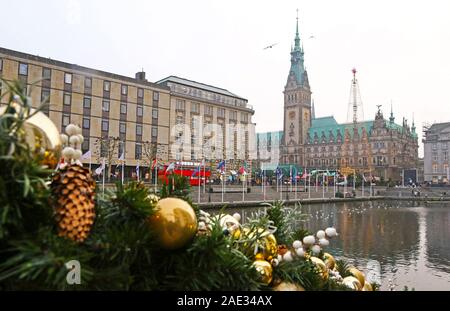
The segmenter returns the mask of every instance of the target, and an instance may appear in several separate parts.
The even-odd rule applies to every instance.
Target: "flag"
[[[193,171],[192,176],[193,177],[199,173],[200,171],[200,166],[199,166]]]
[[[246,173],[247,165],[245,161],[243,165],[239,170],[239,172],[241,175],[245,175],[247,172]]]
[[[139,166],[139,161],[136,166],[136,174],[139,175],[139,171],[140,167]]]
[[[173,162],[169,164],[166,170],[166,174],[167,172],[172,170],[172,172],[175,168],[175,163]]]
[[[367,182],[367,180],[364,174],[362,174],[362,175],[364,182]]]
[[[155,158],[152,163],[151,169],[153,170],[157,165],[157,159]]]
[[[217,167],[218,170],[223,171],[225,164],[225,160],[224,160],[220,162],[219,163]]]
[[[292,181],[296,180],[297,178],[298,172],[296,166],[292,166]]]
[[[283,177],[283,173],[280,167],[277,167],[276,172],[277,178],[280,179]]]
[[[81,156],[81,160],[87,159],[91,158],[91,152],[90,150],[88,151],[84,154]]]
[[[96,174],[99,175],[102,173],[105,167],[105,162],[103,159],[102,165],[98,167],[95,171]]]
[[[202,159],[201,166],[205,166],[205,159]]]
[[[124,152],[122,152],[121,157],[120,155],[119,160],[125,161],[124,160]]]

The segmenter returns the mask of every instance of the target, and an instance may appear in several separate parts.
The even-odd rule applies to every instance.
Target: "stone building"
[[[450,128],[450,122],[444,123],[436,123],[430,126],[424,128],[424,137],[423,141],[424,145],[424,181],[436,184],[448,184],[450,179],[449,164]]]
[[[304,51],[300,41],[297,18],[296,34],[293,47],[291,51],[291,63],[286,85],[284,91],[284,120],[283,137],[280,148],[280,162],[284,164],[293,164],[308,168],[347,168],[370,174],[381,179],[399,181],[403,169],[417,168],[418,152],[417,134],[414,121],[410,127],[405,118],[400,126],[396,123],[392,110],[389,119],[385,119],[379,105],[379,107],[374,120],[356,122],[340,124],[331,116],[315,118],[314,103],[311,99],[311,89],[304,63]]]

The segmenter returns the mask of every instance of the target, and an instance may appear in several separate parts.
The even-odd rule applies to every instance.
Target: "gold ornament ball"
[[[362,287],[362,291],[373,291],[373,288],[371,284],[366,281],[364,284],[363,289]]]
[[[158,201],[155,214],[150,217],[150,224],[155,233],[160,246],[165,249],[171,250],[180,248],[186,245],[195,235],[197,231],[197,219],[194,210],[186,201],[176,198],[165,198]]]
[[[363,273],[356,268],[355,267],[351,267],[350,269],[349,267],[349,271],[352,276],[356,277],[361,285],[365,284],[365,277]]]
[[[329,275],[328,273],[328,269],[324,262],[319,258],[317,257],[311,256],[309,259],[316,265],[321,272],[321,274],[322,280],[326,281],[327,280]]]
[[[361,284],[357,278],[352,276],[348,276],[343,279],[343,284],[349,288],[354,290],[358,290],[358,291],[362,289],[362,285]]]
[[[264,250],[263,252],[266,260],[272,260],[272,259],[277,257],[278,249],[277,242],[275,236],[267,231],[264,233],[270,233],[264,237],[263,240]]]
[[[268,262],[264,260],[254,260],[253,265],[259,274],[260,274],[262,282],[268,285],[272,282],[272,271],[273,273],[272,265]]]
[[[305,291],[305,290],[301,285],[287,282],[281,282],[281,283],[274,287],[273,290],[276,291]]]
[[[59,131],[53,121],[42,112],[38,112],[34,109],[30,109],[30,114],[34,114],[26,120],[23,126],[25,141],[30,148],[31,151],[37,154],[41,154],[43,158],[42,164],[50,167],[51,168],[55,168],[60,158],[62,147],[62,143]],[[0,107],[0,115],[4,114],[7,107]],[[18,111],[24,108],[16,104],[12,106]]]
[[[324,262],[328,269],[333,270],[336,265],[336,262],[334,258],[331,254],[327,253],[324,253],[323,258],[324,258]]]

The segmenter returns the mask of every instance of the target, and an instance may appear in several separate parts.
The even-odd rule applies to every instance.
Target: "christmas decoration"
[[[373,291],[373,288],[371,284],[366,281],[364,284],[363,289],[362,287],[362,291]]]
[[[281,282],[281,283],[274,287],[273,288],[274,291],[305,291],[305,289],[301,286],[297,284],[286,282]]]
[[[355,290],[361,290],[362,288],[362,287],[358,279],[352,276],[348,276],[343,279],[343,284],[349,288]]]
[[[272,274],[273,270],[272,269],[272,265],[268,262],[264,260],[255,260],[253,264],[256,270],[259,274],[261,278],[262,282],[268,285],[272,282]]]
[[[320,272],[321,274],[322,280],[326,281],[327,280],[329,276],[328,273],[328,269],[324,262],[319,258],[313,256],[309,258],[310,261],[314,263]]]
[[[329,270],[333,270],[335,268],[336,262],[334,258],[331,254],[325,252],[323,255],[325,265],[326,265]]]
[[[331,227],[325,229],[326,236],[330,237],[331,238],[337,236],[337,232],[335,228]]]
[[[193,238],[197,231],[197,219],[194,211],[190,205],[186,201],[176,198],[165,198],[158,201],[155,214],[150,217],[150,222],[152,230],[156,233],[156,239],[161,247],[167,249],[177,249],[183,247]]]
[[[361,286],[365,284],[365,277],[363,273],[354,267],[350,267],[352,268],[349,268],[349,272],[352,276],[356,277],[361,285]]]
[[[236,217],[229,215],[221,214],[211,218],[211,221],[218,221],[219,224],[222,229],[226,235],[231,234],[234,238],[238,238],[240,235],[240,225],[239,220],[236,219]]]

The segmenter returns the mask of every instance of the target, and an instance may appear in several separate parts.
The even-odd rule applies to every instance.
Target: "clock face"
[[[304,113],[304,120],[307,121],[309,120],[309,114],[306,110]]]
[[[289,117],[291,120],[295,119],[295,115],[296,115],[295,111],[291,111],[290,113],[289,111]]]

